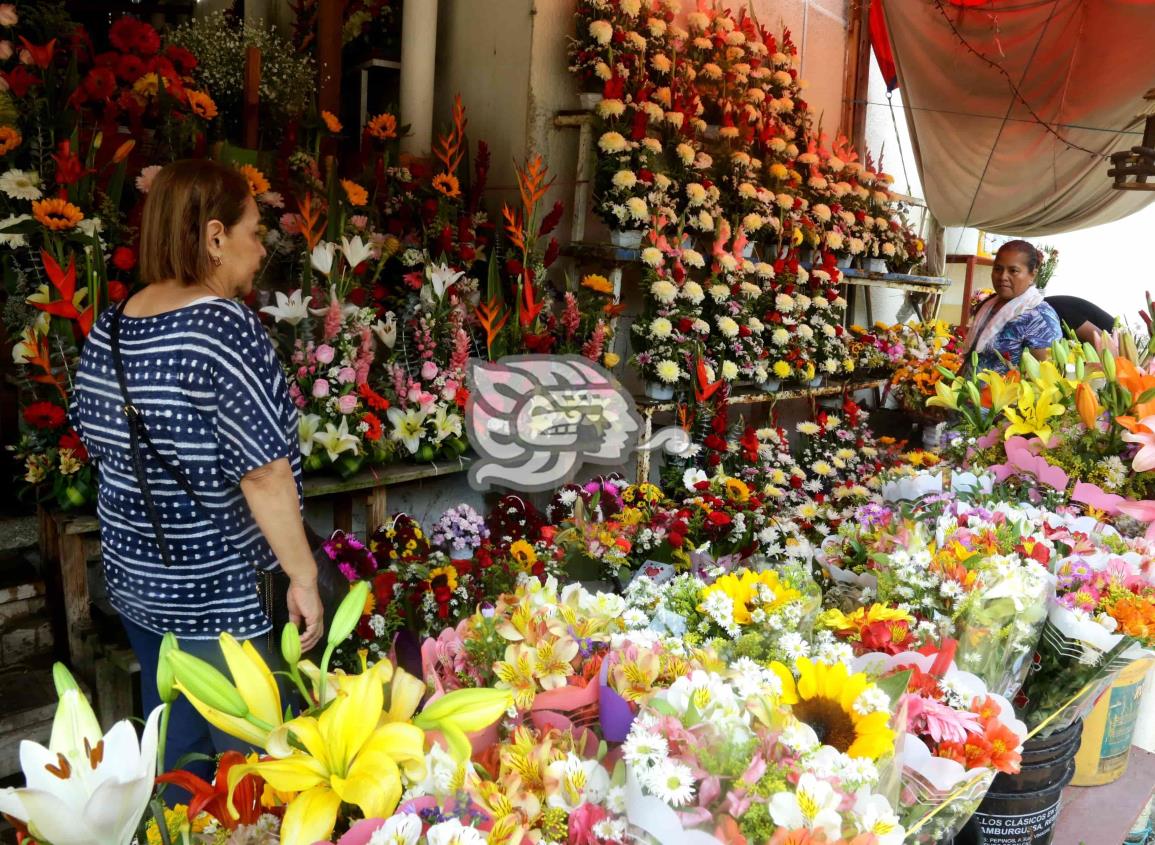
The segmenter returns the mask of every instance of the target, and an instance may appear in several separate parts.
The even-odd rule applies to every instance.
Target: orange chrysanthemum
[[[349,203],[353,206],[357,207],[366,205],[368,201],[368,193],[365,188],[350,180],[342,179],[340,183],[344,190]]]
[[[448,198],[456,198],[460,196],[460,187],[458,179],[450,173],[440,173],[433,178],[432,184],[434,189]]]
[[[192,112],[203,119],[208,120],[215,118],[218,114],[218,110],[214,101],[210,95],[202,91],[189,90],[187,93],[189,107]]]
[[[270,184],[264,175],[255,167],[248,164],[244,164],[239,167],[239,171],[245,176],[248,181],[251,195],[255,197],[270,191]]]
[[[0,126],[0,155],[5,155],[18,147],[22,141],[22,135],[16,128],[9,126]]]
[[[32,202],[33,217],[40,223],[52,231],[63,231],[75,227],[84,217],[83,212],[76,206],[61,198],[51,198]]]
[[[580,285],[600,294],[609,295],[613,295],[613,285],[606,277],[598,274],[588,274],[582,280]]]
[[[343,126],[339,119],[331,112],[324,110],[321,113],[321,118],[329,132],[336,134],[342,132]]]
[[[370,135],[379,140],[391,140],[397,138],[398,134],[397,118],[393,115],[388,113],[382,113],[372,118],[367,125],[367,130]]]

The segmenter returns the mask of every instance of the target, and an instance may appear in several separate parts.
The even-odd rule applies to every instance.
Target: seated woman
[[[969,368],[972,353],[978,352],[977,372],[989,369],[1002,373],[1017,367],[1024,351],[1030,349],[1035,358],[1042,360],[1048,356],[1051,344],[1062,337],[1059,319],[1054,309],[1044,301],[1043,294],[1034,284],[1040,262],[1039,252],[1025,240],[1014,240],[1006,243],[997,252],[992,270],[992,282],[996,293],[980,307],[969,330],[964,352],[965,366]]]
[[[1100,332],[1112,332],[1116,319],[1103,309],[1091,302],[1075,296],[1059,295],[1047,297],[1045,301],[1056,311],[1062,323],[1070,327],[1080,341],[1094,343]]]

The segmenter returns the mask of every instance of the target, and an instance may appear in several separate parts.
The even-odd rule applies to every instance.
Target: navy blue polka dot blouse
[[[245,473],[281,458],[289,458],[300,488],[298,417],[273,348],[256,315],[240,302],[210,297],[173,311],[150,317],[121,317],[121,350],[129,391],[159,452],[181,468],[198,493],[198,505],[148,452],[144,452],[145,471],[171,551],[173,566],[165,567],[131,462],[128,432],[109,343],[112,308],[100,315],[84,346],[70,410],[73,422],[98,467],[102,555],[110,600],[119,613],[156,634],[172,630],[179,638],[214,639],[222,630],[247,639],[270,631],[256,592],[256,569],[276,570],[276,559],[253,518],[238,483]]]

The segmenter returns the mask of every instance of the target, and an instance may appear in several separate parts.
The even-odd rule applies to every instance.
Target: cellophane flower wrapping
[[[901,783],[896,806],[899,817],[907,832],[906,842],[931,844],[950,840],[958,834],[984,798],[998,770],[993,766],[970,766],[935,754],[926,741],[910,729],[898,736],[896,760],[901,768]],[[1013,706],[1005,697],[992,693],[982,678],[959,668],[952,661],[939,681],[940,686],[950,689],[952,695],[962,701],[982,701],[997,710],[997,719],[1009,728],[1017,739],[1020,748],[1027,735],[1027,726],[1015,716]],[[895,655],[876,653],[862,655],[853,662],[852,669],[873,674],[882,674],[913,665],[927,673],[931,672],[938,655],[912,652],[905,652]]]
[[[1100,621],[1090,615],[1064,606],[1052,600],[1032,666],[1017,702],[1028,727],[1033,731],[1043,726],[1037,735],[1044,737],[1063,730],[1088,714],[1101,694],[1107,689],[1119,671],[1142,657],[1151,655],[1133,637],[1109,632]]]

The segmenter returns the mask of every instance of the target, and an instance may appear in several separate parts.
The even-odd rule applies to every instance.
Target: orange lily
[[[1085,382],[1081,382],[1076,386],[1075,401],[1077,411],[1082,422],[1089,429],[1094,429],[1102,410],[1095,391]]]
[[[1131,394],[1133,405],[1130,410],[1133,416],[1140,418],[1144,418],[1155,414],[1155,399],[1139,403],[1139,398],[1148,390],[1155,389],[1155,376],[1141,372],[1134,363],[1125,358],[1116,358],[1115,362],[1117,373],[1116,378],[1119,384],[1126,388]]]
[[[203,811],[207,813],[226,829],[234,830],[241,824],[250,825],[256,823],[263,811],[261,801],[265,783],[259,776],[251,774],[240,780],[232,792],[232,801],[237,813],[235,817],[229,810],[230,791],[228,785],[228,772],[234,765],[244,765],[247,759],[238,751],[230,750],[222,753],[213,784],[185,770],[177,770],[160,775],[156,780],[160,783],[170,783],[188,792],[193,796],[188,806],[188,817],[193,820]]]

